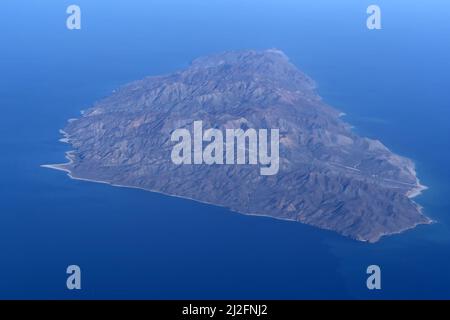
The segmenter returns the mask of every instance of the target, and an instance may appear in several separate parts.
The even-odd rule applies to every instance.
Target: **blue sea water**
[[[129,1],[83,0],[65,1],[2,0],[0,8],[0,298],[147,298],[158,299],[235,298],[271,299],[354,298],[450,298],[450,125],[450,93],[448,89],[450,69],[450,4],[444,0],[376,0],[382,11],[383,30],[369,31],[365,25],[367,7],[373,1],[359,0],[271,0],[189,0]],[[41,168],[40,164],[65,162],[64,153],[70,147],[58,142],[60,129],[66,122],[120,85],[145,76],[168,73],[184,67],[196,57],[226,50],[274,48],[283,49],[293,62],[318,82],[319,92],[327,102],[347,113],[346,118],[360,134],[379,139],[395,152],[414,159],[421,182],[431,188],[416,199],[437,223],[383,239],[375,244],[359,243],[313,227],[266,218],[239,215],[225,209],[148,192],[68,179],[64,173]],[[74,2],[82,8],[82,30],[70,31],[65,28],[66,8]],[[366,287],[366,267],[372,264],[380,265],[382,272],[382,291],[369,291]],[[66,290],[66,266],[78,264],[82,271],[82,291]]]

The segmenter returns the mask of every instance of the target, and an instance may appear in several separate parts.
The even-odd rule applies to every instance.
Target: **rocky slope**
[[[422,214],[419,206],[409,197],[421,190],[412,161],[389,151],[381,142],[357,136],[340,117],[340,112],[323,103],[314,90],[315,83],[295,67],[280,50],[230,52],[197,59],[187,69],[170,75],[151,77],[126,85],[85,112],[80,119],[70,121],[64,130],[67,140],[73,147],[70,163],[51,167],[69,171],[73,177],[141,188],[227,207],[240,213],[270,216],[299,222],[334,231],[357,240],[375,242],[382,236],[399,232],[431,221]],[[257,166],[245,165],[174,165],[169,154],[175,144],[169,139],[173,130],[182,127],[190,128],[195,120],[201,120],[208,128],[280,128],[280,168],[278,174],[271,176],[261,176]]]

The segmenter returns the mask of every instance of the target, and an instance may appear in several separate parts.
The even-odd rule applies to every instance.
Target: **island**
[[[72,150],[67,153],[68,163],[44,166],[50,168],[66,171],[71,178],[106,183],[117,186],[133,187],[225,207],[242,214],[265,216],[297,222],[332,231],[359,241],[376,242],[383,236],[395,234],[433,221],[422,213],[422,208],[412,199],[426,188],[419,183],[413,161],[392,152],[380,141],[358,136],[342,118],[342,112],[326,104],[316,91],[316,83],[291,63],[286,54],[276,49],[226,52],[196,59],[186,69],[168,75],[152,76],[123,86],[82,113],[81,118],[69,120],[67,126],[62,130],[64,142],[70,143]],[[238,129],[277,129],[279,143],[279,167],[267,175],[261,174],[261,167],[249,164],[203,163],[185,165],[171,161],[174,148],[173,132],[181,128],[192,131],[195,121],[215,130]]]

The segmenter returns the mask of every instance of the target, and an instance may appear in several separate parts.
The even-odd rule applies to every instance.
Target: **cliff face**
[[[314,90],[314,82],[295,67],[280,50],[268,50],[225,53],[195,60],[188,69],[166,76],[150,77],[124,86],[86,111],[80,119],[70,121],[64,131],[74,150],[70,155],[72,163],[57,166],[70,171],[73,177],[88,179],[141,188],[224,206],[240,213],[262,215],[296,221],[331,230],[358,240],[374,242],[384,235],[401,232],[418,224],[429,223],[429,219],[422,214],[419,207],[408,196],[420,189],[412,161],[390,152],[380,141],[359,137],[351,131],[350,126],[339,118],[339,112],[324,104]],[[232,128],[278,128],[280,136],[280,166],[277,175],[261,176],[257,165],[175,165],[171,160],[171,152],[174,145],[170,135],[177,128],[190,128],[196,120],[202,120],[205,127],[221,129]]]

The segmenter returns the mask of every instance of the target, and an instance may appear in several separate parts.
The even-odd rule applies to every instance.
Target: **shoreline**
[[[381,240],[383,237],[400,234],[413,229],[420,225],[427,225],[435,223],[437,222],[427,216],[422,211],[423,207],[416,203],[415,201],[411,200],[417,206],[419,213],[427,220],[424,222],[417,222],[413,225],[409,226],[397,231],[389,233],[382,233],[374,240],[345,236],[335,230],[320,227],[304,223],[298,220],[277,217],[265,214],[249,213],[241,212],[225,206],[175,194],[167,193],[158,190],[154,190],[141,187],[131,186],[112,183],[107,181],[84,178],[74,176],[73,172],[70,169],[66,168],[74,163],[73,156],[75,152],[73,149],[65,153],[65,157],[68,161],[67,163],[57,164],[50,164],[42,165],[39,167],[65,172],[70,179],[75,180],[103,184],[114,187],[134,189],[150,192],[172,197],[193,201],[204,204],[211,205],[229,210],[230,212],[249,216],[263,217],[282,221],[302,223],[304,225],[327,231],[331,231],[347,238],[366,243],[375,243]],[[423,191],[428,189],[428,187],[420,184],[420,181],[417,177],[417,183],[416,187],[406,193],[406,195],[410,200],[422,194]],[[70,143],[67,133],[61,130],[65,137],[64,142]]]
[[[420,183],[419,178],[416,187],[406,193],[406,196],[411,199],[415,198],[421,195],[424,191],[429,189],[430,188],[426,186],[421,184]]]

